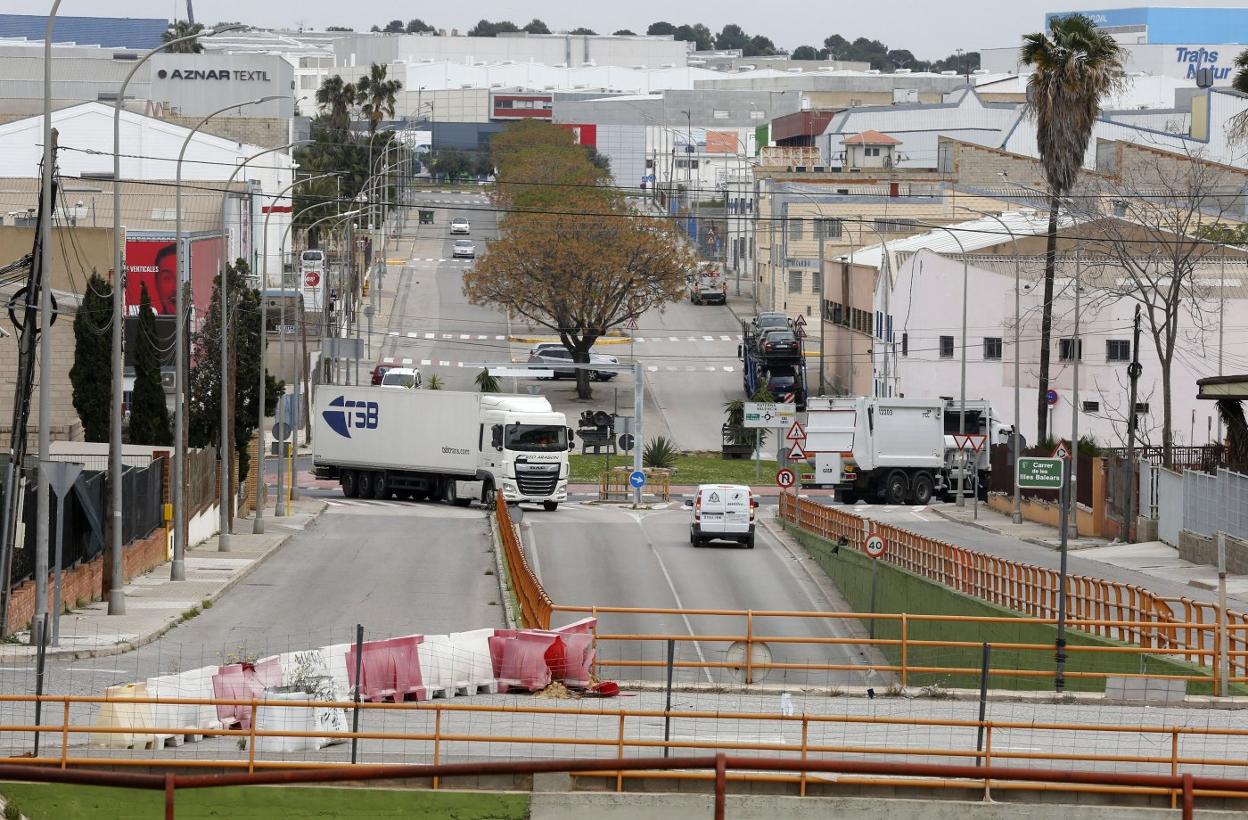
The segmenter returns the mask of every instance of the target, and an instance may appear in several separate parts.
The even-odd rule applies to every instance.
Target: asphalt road
[[[578,505],[564,507],[552,514],[533,509],[521,512],[523,534],[532,564],[552,599],[558,603],[649,608],[818,611],[845,610],[844,604],[804,572],[798,561],[764,528],[757,529],[755,550],[720,542],[696,549],[689,544],[689,512],[681,508],[636,511],[615,507]],[[747,628],[744,616],[609,613],[600,615],[599,634],[666,634],[676,636],[745,635]],[[651,666],[618,668],[614,674],[623,679],[663,680],[667,646],[661,641],[599,641],[600,660],[646,660]],[[799,643],[769,643],[774,662],[860,665],[866,662],[857,647]],[[752,629],[755,636],[824,638],[849,635],[847,624],[834,621],[756,618]],[[766,676],[755,675],[755,682],[832,686],[880,680],[857,670],[771,670]],[[728,662],[729,642],[677,640],[676,661]],[[744,678],[737,669],[676,669],[678,682],[739,683]],[[567,623],[584,616],[571,613],[556,613],[555,624]]]

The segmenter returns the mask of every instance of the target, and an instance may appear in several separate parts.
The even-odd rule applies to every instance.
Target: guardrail
[[[529,566],[515,525],[511,518],[509,508],[501,493],[495,493],[496,521],[503,547],[505,563],[511,586],[516,596],[522,623],[525,627],[549,629],[552,603],[536,575]]]
[[[1047,782],[1060,791],[1170,795],[1172,804],[1180,794],[1248,798],[1248,780],[1206,777],[1190,768],[1248,771],[1248,758],[1232,753],[1212,754],[1206,748],[1233,750],[1248,742],[1248,728],[1181,725],[1132,725],[901,717],[871,714],[792,714],[713,710],[625,709],[525,704],[482,704],[427,702],[389,703],[236,699],[117,698],[62,695],[2,695],[0,703],[39,701],[61,715],[61,723],[1,725],[0,733],[39,733],[60,738],[55,754],[0,758],[0,778],[95,783],[102,785],[179,784],[183,787],[410,777],[431,778],[435,790],[444,776],[545,771],[578,771],[584,776],[614,779],[616,791],[622,790],[624,777],[689,777],[662,771],[670,765],[707,770],[706,758],[653,758],[640,755],[676,752],[753,753],[735,779],[791,782],[805,795],[809,785],[831,785],[815,776],[819,771],[878,775],[869,779],[836,778],[836,784],[975,789],[1027,789],[1030,782]],[[211,729],[153,725],[95,726],[71,723],[72,710],[105,704],[226,705],[250,707],[253,715],[275,709],[360,709],[365,717],[380,711],[384,731],[305,731],[260,729],[258,716],[246,729]],[[162,735],[188,733],[240,739],[239,755],[181,759],[158,756],[107,758],[109,766],[238,770],[240,774],[195,776],[122,774],[104,784],[104,773],[81,772],[71,776],[67,769],[102,765],[101,757],[70,754],[70,737],[86,734]],[[434,765],[381,765],[264,758],[257,755],[257,739],[314,737],[338,740],[399,742],[406,754],[411,746]],[[447,756],[472,757],[475,743],[485,752],[498,742],[590,750],[591,759],[445,763]],[[750,731],[761,738],[669,739],[656,733],[658,720],[757,726],[771,735]],[[1056,772],[1038,766],[1055,763],[1168,767],[1169,774],[1074,769]],[[572,721],[578,732],[540,736],[513,730],[538,725],[555,730]],[[395,714],[422,719],[422,730],[395,729]],[[1135,747],[1116,739],[1110,752],[1105,736],[1136,737]],[[1010,732],[1026,732],[1031,746],[1016,746]],[[891,743],[873,744],[866,733],[873,728]],[[1017,765],[998,769],[1003,760]],[[915,757],[938,762],[914,763]]]
[[[860,550],[869,530],[883,537],[888,547],[880,560],[965,594],[1038,618],[1049,619],[1057,616],[1061,575],[1058,571],[1001,558],[917,534],[784,493],[780,498],[779,515],[785,522],[825,539]],[[1083,623],[1083,630],[1099,637],[1147,648],[1182,649],[1183,660],[1216,668],[1221,655],[1216,606],[1169,599],[1134,585],[1077,575],[1067,575],[1067,610],[1069,619]],[[1238,679],[1248,672],[1248,632],[1238,627],[1228,630],[1232,677]],[[1244,614],[1227,610],[1228,623],[1241,626],[1248,622]],[[1182,616],[1175,611],[1175,603],[1183,610]],[[1202,620],[1210,612],[1210,622]]]

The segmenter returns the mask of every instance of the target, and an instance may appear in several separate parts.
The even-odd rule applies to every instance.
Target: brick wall
[[[62,573],[62,601],[73,609],[79,601],[93,602],[102,599],[103,554],[84,564],[80,564]],[[167,561],[167,530],[160,526],[146,538],[137,540],[125,546],[123,553],[123,573],[126,581],[151,570]],[[10,596],[7,622],[11,633],[26,628],[34,615],[34,580],[27,580],[15,588]],[[50,606],[53,580],[50,573],[48,584]]]
[[[201,129],[204,132],[228,139],[265,148],[274,148],[290,143],[288,121],[282,118],[220,117],[212,120]],[[197,116],[166,116],[163,120],[191,129],[201,120]]]
[[[52,349],[50,391],[50,436],[53,441],[68,440],[82,441],[83,437],[82,427],[72,401],[72,385],[69,378],[69,370],[73,362],[74,352],[73,313],[61,317],[52,326],[50,344]],[[11,434],[14,396],[14,387],[17,377],[16,334],[8,321],[7,314],[0,314],[4,316],[3,327],[15,335],[8,339],[0,338],[0,385],[5,386],[0,391],[0,439],[7,443]],[[39,408],[38,367],[29,416],[27,441],[30,448],[37,447]],[[62,305],[62,309],[74,310],[73,306]]]

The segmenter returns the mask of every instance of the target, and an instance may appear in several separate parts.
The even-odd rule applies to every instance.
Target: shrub
[[[665,437],[659,436],[646,443],[643,452],[643,466],[650,468],[673,468],[678,452],[673,442]]]

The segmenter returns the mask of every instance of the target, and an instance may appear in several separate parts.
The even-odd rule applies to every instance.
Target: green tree
[[[1094,124],[1101,111],[1101,100],[1122,82],[1122,51],[1110,34],[1099,31],[1089,17],[1079,14],[1050,19],[1050,36],[1042,32],[1025,35],[1020,54],[1021,62],[1034,70],[1028,81],[1027,113],[1036,123],[1040,160],[1049,186],[1050,200],[1044,277],[1037,400],[1038,420],[1037,441],[1046,438],[1048,433],[1048,412],[1047,393],[1049,389],[1053,294],[1056,260],[1058,224],[1063,195],[1071,190],[1082,166]]]
[[[349,83],[345,83],[339,75],[332,75],[324,79],[315,96],[318,109],[327,114],[327,122],[331,128],[342,131],[349,129],[357,96],[355,86]]]
[[[229,334],[233,372],[224,374],[226,379],[231,379],[233,444],[237,457],[237,481],[244,481],[250,466],[246,448],[258,424],[258,381],[261,363],[260,320],[260,294],[245,283],[250,270],[246,260],[240,259],[226,267],[227,299],[230,311]],[[192,340],[194,366],[191,371],[188,437],[191,446],[219,445],[222,375],[220,364],[220,277],[216,278],[209,312]],[[285,384],[266,374],[266,417],[274,413],[278,397],[285,392]]]
[[[483,368],[473,380],[481,393],[497,393],[502,391],[497,377],[491,374],[488,368]]]
[[[647,28],[646,35],[653,36],[674,35],[676,28],[673,24],[663,21],[656,21]]]
[[[436,33],[436,29],[419,18],[415,18],[407,22],[405,29],[406,33]]]
[[[529,34],[550,34],[551,32],[547,25],[538,18],[534,18],[527,24],[522,29]]]
[[[470,30],[466,36],[475,37],[494,37],[501,33],[515,33],[522,30],[512,22],[507,20],[493,22],[482,19]]]
[[[697,51],[706,51],[714,48],[714,35],[704,24],[689,25],[685,24],[678,27],[672,32],[674,39],[694,43]]]
[[[806,61],[821,59],[820,52],[812,46],[807,45],[803,45],[796,48],[790,55],[790,59]]]
[[[189,35],[198,34],[204,30],[204,25],[197,23],[193,23],[183,20],[174,20],[162,35],[162,43],[167,43]],[[197,38],[176,44],[164,50],[168,53],[202,53],[203,47]]]
[[[156,446],[172,446],[172,440],[168,408],[162,382],[155,316],[145,283],[141,290],[137,329],[133,354],[135,380],[131,398],[127,439],[128,443]]]
[[[400,20],[396,19],[390,21],[382,30],[383,33],[403,33],[405,29],[404,23]]]
[[[595,31],[591,29],[583,27],[578,27],[571,30],[568,34],[577,35],[591,36],[596,35]]]
[[[69,372],[73,392],[72,397],[73,405],[83,426],[85,440],[89,442],[106,442],[109,438],[110,404],[112,373],[109,336],[112,296],[112,285],[93,271],[73,321],[75,343],[74,360]]]
[[[621,29],[613,32],[613,36],[636,36],[634,32],[628,29]]]
[[[369,136],[374,134],[384,115],[393,117],[395,113],[396,94],[402,89],[402,81],[387,78],[387,66],[372,63],[368,74],[360,78],[356,84],[356,101],[368,123]]]
[[[472,173],[474,163],[464,152],[453,149],[444,149],[436,152],[429,163],[431,171],[438,177],[445,177],[452,181],[466,176]]]

